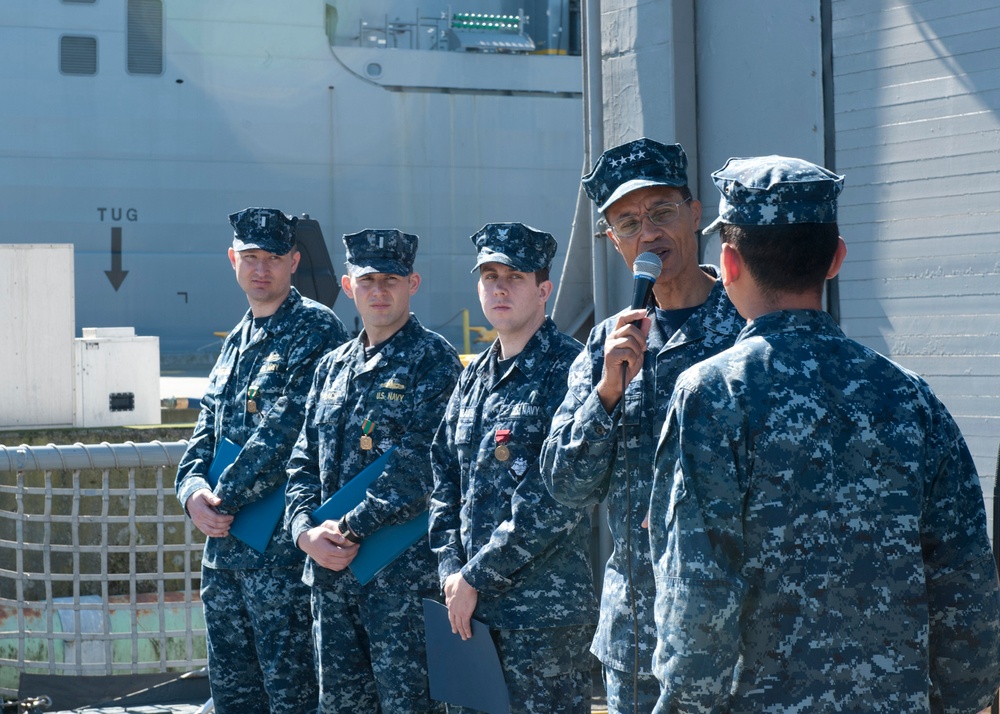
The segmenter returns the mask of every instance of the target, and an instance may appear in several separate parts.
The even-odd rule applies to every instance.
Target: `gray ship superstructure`
[[[250,205],[271,206],[318,221],[338,277],[343,268],[342,234],[370,227],[395,227],[421,236],[418,266],[424,281],[413,306],[426,323],[462,347],[462,308],[472,310],[472,323],[482,323],[469,273],[467,237],[487,221],[519,220],[561,236],[569,234],[582,164],[581,62],[568,38],[580,35],[573,3],[470,2],[468,8],[443,2],[276,1],[130,0],[17,0],[0,4],[0,52],[5,66],[0,88],[0,243],[73,243],[75,255],[76,328],[133,325],[138,335],[159,335],[163,355],[218,352],[217,331],[226,329],[246,308],[226,256],[230,233],[226,214]],[[342,299],[335,307],[349,327],[355,320],[354,307]]]

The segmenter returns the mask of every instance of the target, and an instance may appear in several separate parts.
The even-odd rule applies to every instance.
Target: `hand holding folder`
[[[471,619],[472,637],[463,641],[459,635],[452,633],[447,606],[430,599],[423,599],[423,606],[430,695],[432,699],[477,710],[489,714],[510,714],[509,696],[497,651],[488,627],[478,620]]]
[[[421,514],[404,523],[383,526],[376,532],[362,540],[357,554],[349,566],[353,574],[362,585],[366,584],[420,538],[427,538],[429,515],[425,509]],[[395,447],[393,446],[366,467],[316,509],[312,515],[313,521],[318,524],[328,520],[338,520],[364,500],[368,487],[382,474]]]
[[[275,530],[284,513],[285,501],[285,489],[279,486],[258,500],[246,505],[237,512],[230,527],[230,535],[240,540],[258,552],[264,553]],[[217,486],[219,478],[225,469],[235,461],[242,448],[228,438],[223,438],[218,446],[207,476],[207,480],[213,489]]]

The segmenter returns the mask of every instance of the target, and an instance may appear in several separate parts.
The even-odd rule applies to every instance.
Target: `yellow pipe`
[[[463,339],[463,353],[468,355],[471,351],[470,336],[470,332],[469,309],[462,309]]]

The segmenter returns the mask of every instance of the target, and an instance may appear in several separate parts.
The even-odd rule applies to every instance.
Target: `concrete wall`
[[[751,4],[736,0],[591,0],[601,16],[602,129],[605,147],[643,135],[684,144],[692,163],[691,185],[704,204],[705,225],[717,215],[717,194],[709,175],[729,157],[773,153],[798,156],[827,165],[848,177],[839,222],[850,251],[838,282],[840,321],[847,334],[925,376],[957,420],[971,448],[991,510],[1000,427],[1000,87],[1000,7],[992,0],[972,0],[956,5],[929,0],[901,3],[884,0],[775,0]],[[608,253],[607,302],[611,311],[626,303],[630,275],[617,254]],[[718,262],[718,239],[701,245],[706,262]]]
[[[990,0],[969,0],[960,4],[925,2],[899,3],[841,0],[833,3],[833,36],[837,169],[848,177],[841,203],[841,228],[850,250],[841,275],[842,324],[847,333],[926,377],[956,418],[973,453],[990,501],[1000,430],[1000,101],[1000,7]]]

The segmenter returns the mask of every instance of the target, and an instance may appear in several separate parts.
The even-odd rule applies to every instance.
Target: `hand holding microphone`
[[[647,317],[638,310],[644,310],[651,303],[652,289],[662,268],[662,262],[658,256],[650,252],[645,252],[636,257],[633,267],[633,291],[630,309],[619,314],[614,328],[606,340],[604,350],[604,366],[601,379],[597,386],[598,397],[607,412],[611,413],[623,394],[624,386],[636,376],[642,367],[647,335],[650,323]]]

